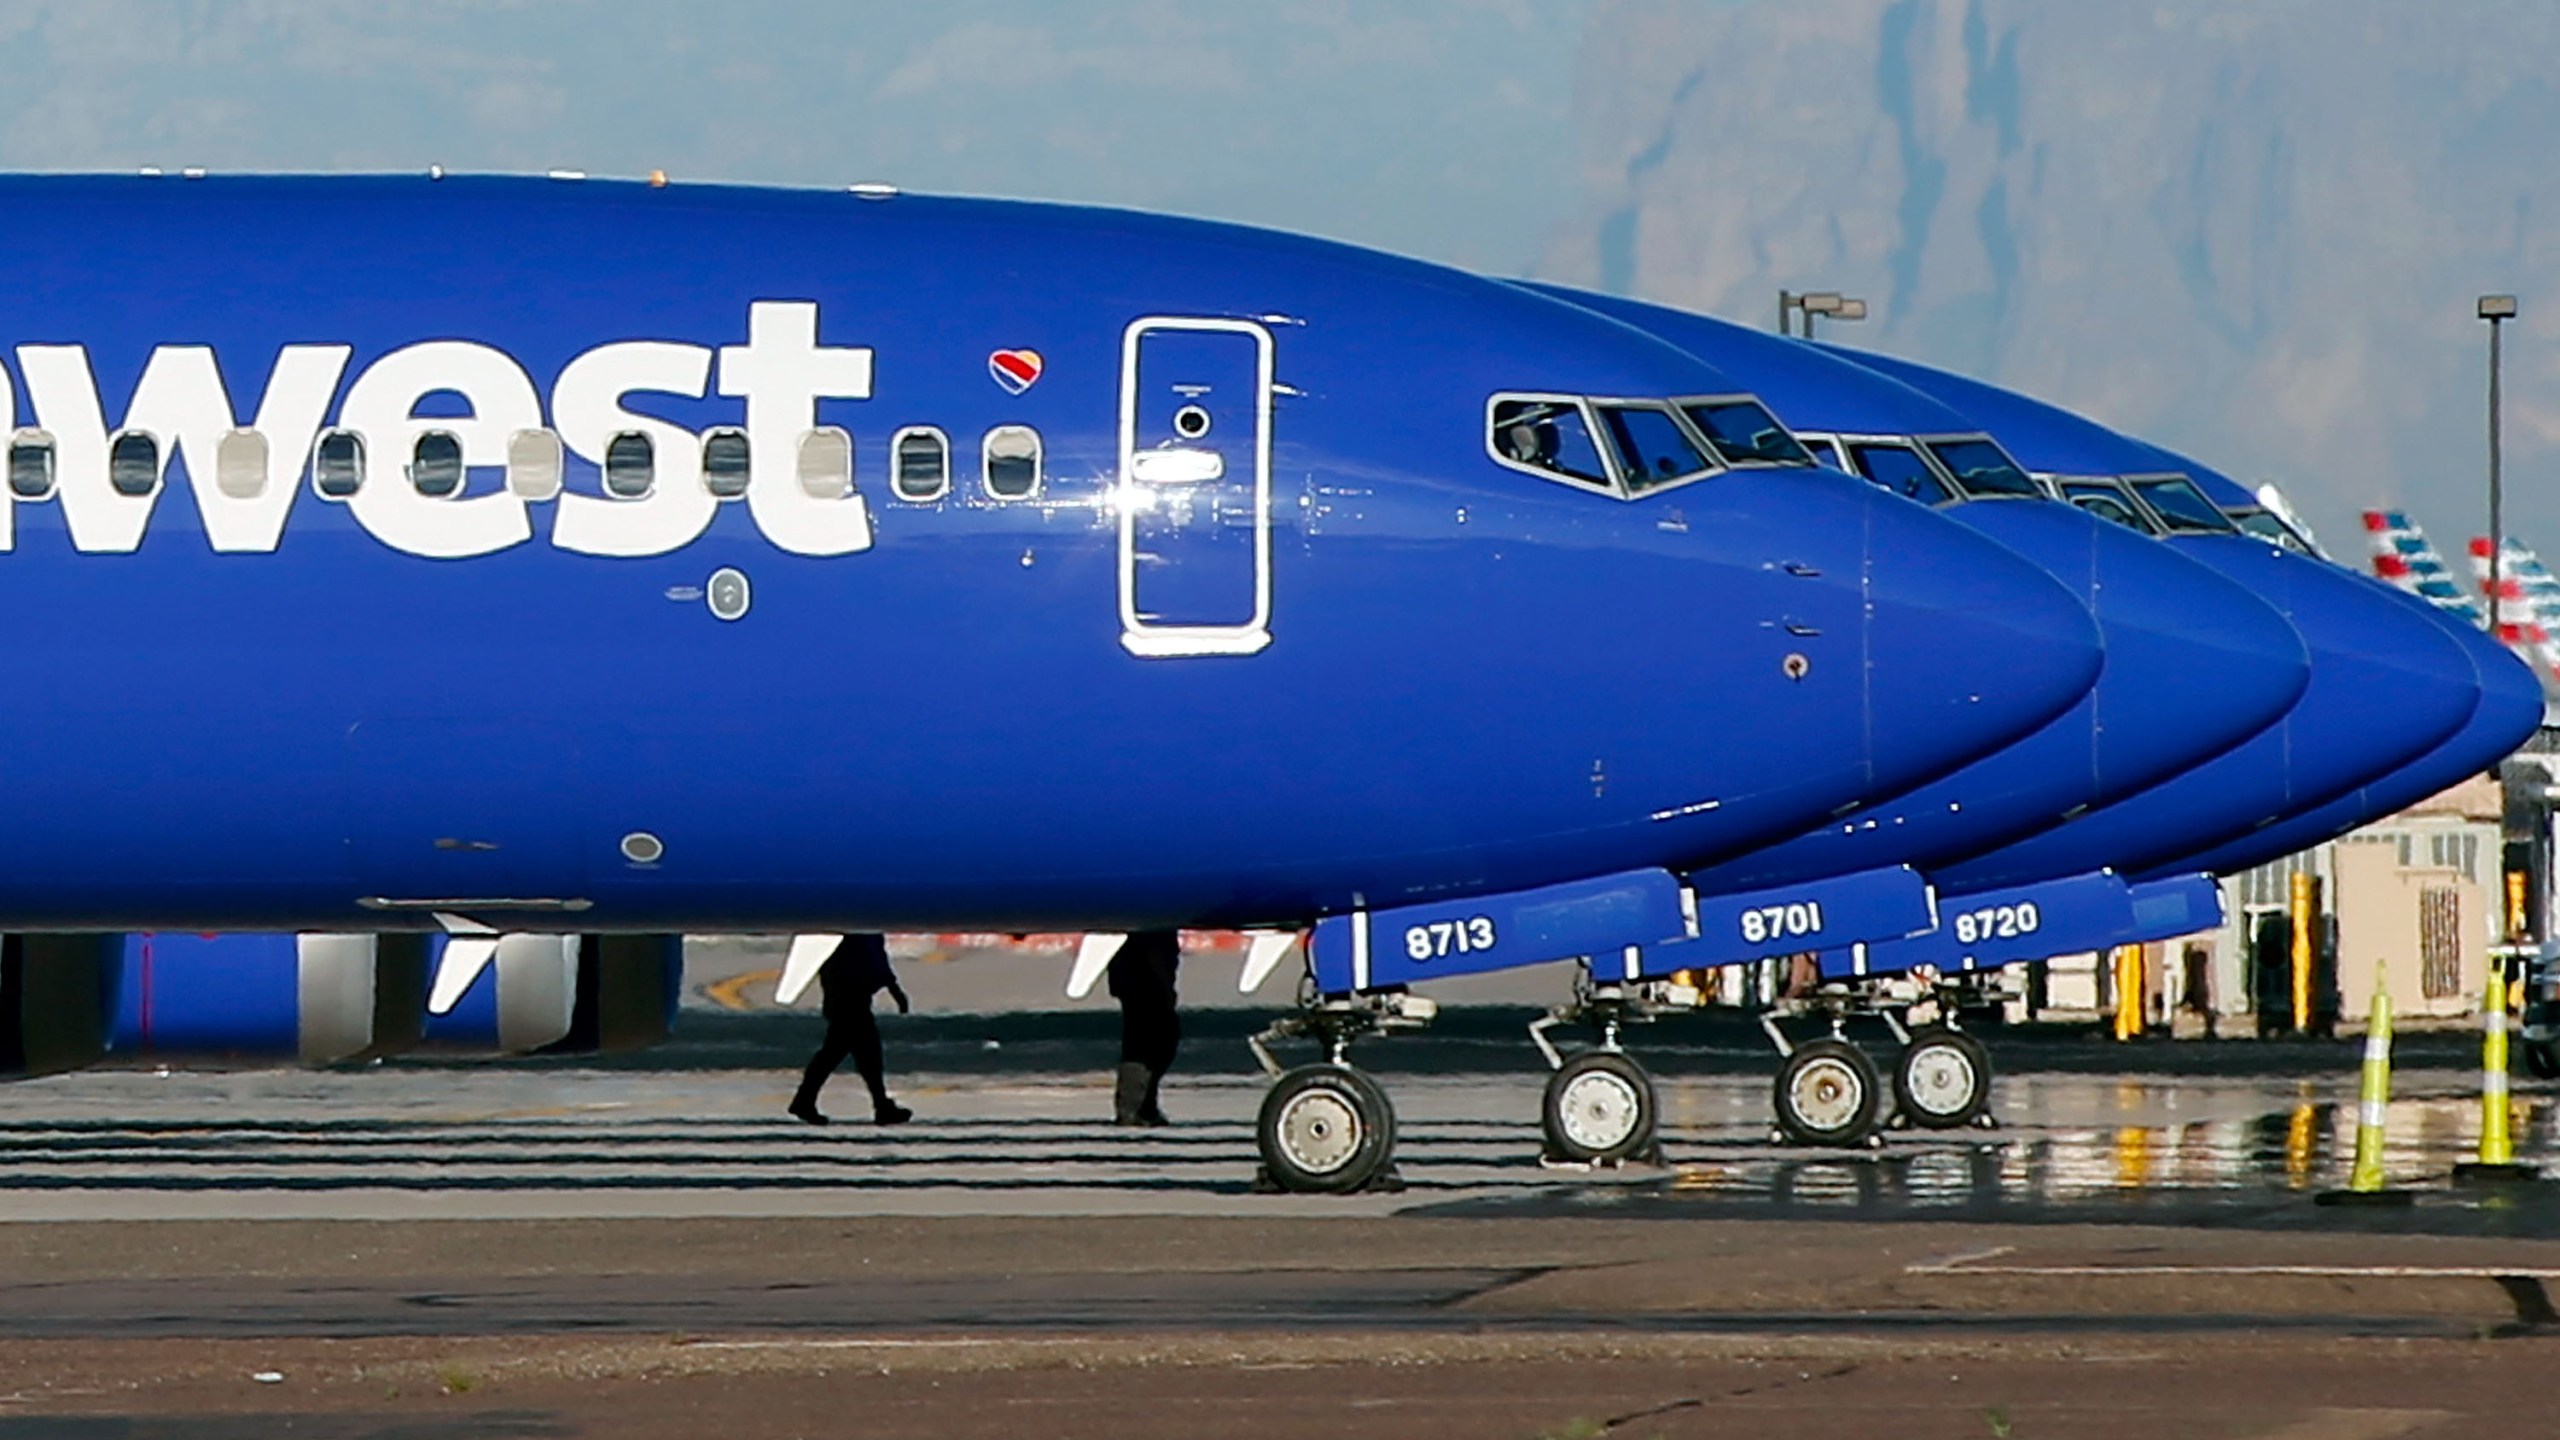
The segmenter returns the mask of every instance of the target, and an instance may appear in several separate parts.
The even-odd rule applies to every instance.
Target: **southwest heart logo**
[[[1039,378],[1045,365],[1038,351],[1026,349],[1006,349],[992,352],[988,361],[989,374],[1009,395],[1023,395]]]

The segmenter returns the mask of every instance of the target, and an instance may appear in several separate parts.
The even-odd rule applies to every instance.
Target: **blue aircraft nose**
[[[1708,667],[1741,676],[1785,679],[1702,716],[1698,734],[1716,753],[1761,755],[1745,786],[1721,788],[1713,815],[1700,817],[1694,863],[1749,852],[1803,831],[1812,820],[1893,794],[2013,742],[2080,700],[2102,662],[2098,638],[2086,610],[2049,576],[1981,535],[1850,476],[1808,468],[1741,471],[1679,493],[1678,515],[1664,514],[1702,547],[1726,551],[1732,535],[1751,535],[1758,581],[1725,591],[1716,601]]]
[[[2425,799],[2498,763],[2529,739],[2543,723],[2546,702],[2541,682],[2530,666],[2473,624],[2416,597],[2381,588],[2431,620],[2457,643],[2473,663],[2482,692],[2470,718],[2446,741],[2393,773],[2308,812],[2290,818],[2233,843],[2158,867],[2161,874],[2235,873],[2326,842]]]
[[[2058,579],[2094,611],[2106,650],[2103,672],[2084,699],[2033,734],[1925,785],[1788,841],[1714,868],[1701,882],[1731,888],[1759,888],[1898,862],[1933,868],[2050,828],[2076,814],[2206,759],[2271,723],[2293,704],[2307,682],[2308,658],[2294,629],[2270,607],[2218,574],[2145,537],[2064,505],[1995,501],[1960,506],[1940,513],[1996,539]]]
[[[2105,658],[2102,638],[2093,614],[2048,571],[1986,535],[1874,487],[1864,487],[1868,524],[1866,673],[1875,797],[1880,799],[1934,778],[2032,733],[2078,703],[2096,682]]]
[[[1953,514],[2043,562],[2083,595],[2097,614],[2106,644],[2105,674],[2092,694],[2093,712],[2085,750],[2089,805],[2110,803],[2225,751],[2278,720],[2298,701],[2309,681],[2309,656],[2300,635],[2279,611],[2237,583],[2169,546],[2066,506],[2012,503],[1964,505]]]
[[[2287,615],[2311,656],[2309,684],[2282,721],[2214,759],[2052,831],[1938,873],[1941,884],[1964,888],[2023,883],[2110,866],[2132,874],[2233,842],[2383,778],[2448,738],[2472,716],[2481,693],[2471,658],[2439,626],[2375,591],[2358,576],[2244,536],[2194,535],[2167,542],[2246,587]]]

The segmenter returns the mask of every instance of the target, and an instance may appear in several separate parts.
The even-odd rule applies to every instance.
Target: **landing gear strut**
[[[1397,1120],[1389,1097],[1373,1078],[1347,1063],[1350,1042],[1362,1035],[1424,1028],[1437,1011],[1433,1002],[1397,991],[1374,995],[1320,997],[1304,1003],[1298,1013],[1283,1017],[1249,1040],[1259,1063],[1275,1079],[1259,1110],[1255,1133],[1262,1164],[1256,1187],[1281,1192],[1338,1194],[1403,1188],[1393,1163]],[[1324,1053],[1322,1061],[1285,1069],[1269,1049],[1276,1040],[1312,1038]]]
[[[1586,973],[1573,1001],[1530,1025],[1530,1035],[1552,1070],[1540,1108],[1545,1160],[1554,1163],[1600,1166],[1659,1161],[1657,1092],[1648,1071],[1620,1048],[1620,1030],[1626,1022],[1652,1018],[1626,986],[1590,984]],[[1568,1057],[1559,1053],[1545,1032],[1567,1023],[1591,1023],[1598,1031],[1597,1043]]]

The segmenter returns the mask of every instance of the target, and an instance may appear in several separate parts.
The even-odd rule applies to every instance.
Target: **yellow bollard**
[[[2307,1033],[2311,1027],[2312,929],[2314,918],[2314,878],[2308,871],[2296,871],[2291,877],[2289,914],[2291,922],[2290,966],[2293,1031],[2297,1034]]]
[[[2391,1006],[2387,992],[2378,985],[2373,1000],[2362,1065],[2354,1160],[2347,1190],[2326,1192],[2316,1198],[2320,1204],[2408,1204],[2412,1197],[2408,1191],[2387,1189],[2383,1166],[2385,1117],[2390,1095]]]
[[[2510,986],[2502,976],[2491,981],[2483,996],[2484,1038],[2482,1073],[2482,1125],[2477,1160],[2456,1165],[2453,1172],[2458,1180],[2483,1181],[2510,1181],[2539,1179],[2536,1169],[2515,1162],[2511,1131],[2509,1031]]]
[[[2145,1032],[2144,949],[2139,945],[2118,946],[2110,952],[2115,985],[2114,1034],[2118,1041],[2138,1040]]]

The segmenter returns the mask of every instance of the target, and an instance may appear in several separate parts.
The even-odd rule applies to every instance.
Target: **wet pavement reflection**
[[[0,1088],[0,1219],[768,1214],[1097,1213],[1293,1214],[1494,1213],[2165,1223],[2560,1236],[2560,1106],[2549,1083],[2516,1078],[2517,1158],[2547,1165],[2556,1181],[2501,1194],[2455,1187],[2452,1167],[2473,1157],[2480,1123],[2476,1073],[2456,1067],[2469,1042],[2452,1034],[2418,1041],[2388,1111],[2385,1172],[2418,1198],[2407,1210],[2332,1210],[2313,1201],[2345,1184],[2354,1146],[2355,1046],[2301,1042],[2122,1047],[1994,1038],[1996,1130],[1889,1130],[1874,1149],[1828,1152],[1772,1142],[1770,1057],[1729,1036],[1665,1026],[1634,1052],[1656,1068],[1665,1164],[1588,1172],[1539,1162],[1537,1120],[1544,1077],[1517,1026],[1459,1019],[1456,1048],[1432,1038],[1372,1045],[1353,1058],[1374,1068],[1398,1107],[1403,1192],[1342,1198],[1254,1194],[1253,1120],[1266,1083],[1214,1040],[1195,1040],[1167,1092],[1171,1129],[1127,1132],[1109,1125],[1108,1039],[1001,1017],[890,1031],[892,1081],[918,1120],[893,1132],[853,1123],[813,1132],[781,1114],[812,1027],[785,1016],[711,1032],[659,1055],[602,1066],[398,1064],[335,1072],[89,1072]]]

